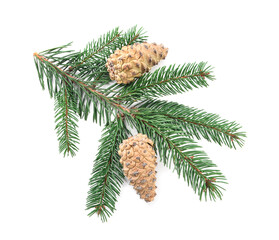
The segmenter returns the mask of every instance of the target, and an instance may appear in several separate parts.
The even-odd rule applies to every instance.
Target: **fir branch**
[[[90,189],[88,193],[87,202],[87,210],[91,211],[88,215],[90,216],[96,213],[100,216],[102,221],[106,221],[108,217],[110,217],[115,210],[115,205],[117,201],[117,198],[120,193],[120,189],[125,177],[122,170],[122,166],[119,161],[120,158],[118,154],[118,146],[123,140],[128,138],[129,133],[126,127],[121,119],[117,118],[111,124],[106,126],[102,135],[99,148],[93,169],[92,176],[89,181]]]
[[[173,121],[163,115],[157,114],[147,109],[138,109],[134,114],[134,118],[128,118],[128,122],[133,125],[137,130],[137,131],[148,135],[154,142],[160,156],[160,160],[167,166],[170,167],[173,165],[180,178],[181,174],[190,186],[191,185],[195,193],[198,193],[201,200],[204,195],[205,199],[215,200],[217,197],[221,199],[222,195],[221,189],[225,189],[217,184],[220,183],[226,183],[225,178],[222,173],[214,168],[216,166],[207,156],[194,141],[187,136],[181,128],[173,124]]]
[[[200,64],[195,63],[180,65],[176,66],[171,64],[167,69],[165,66],[158,69],[151,73],[144,74],[144,75],[135,81],[124,88],[119,89],[119,91],[117,99],[125,101],[139,101],[143,99],[149,98],[153,98],[180,93],[200,87],[207,87],[208,85],[207,80],[214,80],[214,76],[212,74],[212,68],[203,62],[199,63]]]
[[[132,44],[136,42],[142,42],[146,40],[146,36],[145,36],[142,28],[139,29],[135,26],[130,29],[125,33],[121,33],[117,28],[108,33],[103,35],[99,39],[88,44],[84,51],[78,53],[74,53],[70,50],[64,50],[72,44],[70,43],[63,46],[47,50],[40,53],[34,53],[34,58],[39,77],[40,82],[43,89],[45,88],[45,79],[46,77],[47,86],[51,97],[59,91],[65,82],[75,90],[72,95],[76,100],[78,113],[81,118],[83,117],[87,119],[91,109],[93,109],[93,122],[104,122],[106,123],[111,121],[111,115],[115,115],[115,110],[128,111],[125,107],[121,106],[117,101],[107,97],[99,91],[98,92],[95,83],[101,84],[101,85],[111,81],[109,77],[107,69],[105,67],[106,60],[114,50],[128,44]],[[93,76],[88,73],[93,71]],[[94,83],[90,80],[94,77]]]
[[[147,100],[135,105],[135,107],[146,108],[151,109],[158,114],[162,114],[167,117],[174,120],[175,123],[183,127],[184,130],[187,135],[192,138],[195,137],[199,140],[203,138],[210,142],[212,141],[221,145],[225,145],[231,148],[236,148],[236,144],[241,147],[243,146],[244,142],[243,138],[246,137],[245,133],[240,131],[241,127],[238,123],[222,119],[219,115],[205,112],[204,110],[200,110],[195,108],[185,106],[181,104],[174,102],[170,102],[162,100]]]
[[[124,107],[118,103],[114,100],[108,97],[89,87],[86,84],[79,81],[75,78],[69,78],[69,74],[67,74],[69,79],[83,86],[85,90],[95,94],[97,93],[100,98],[104,100],[105,104],[106,103],[110,106],[118,107],[119,110],[128,116],[131,116],[130,111],[129,109]],[[181,170],[180,169],[181,166],[184,170],[184,177],[188,176],[188,182],[191,182],[191,184],[195,191],[198,189],[198,192],[201,198],[204,189],[205,193],[206,191],[203,187],[207,187],[208,183],[211,186],[208,182],[211,181],[210,178],[202,179],[204,180],[204,184],[202,186],[201,179],[203,178],[199,178],[197,177],[201,175],[200,174],[196,175],[194,174],[192,175],[193,179],[197,179],[201,180],[198,183],[194,182],[192,182],[191,177],[186,175],[192,172],[186,170],[191,168],[186,166],[183,168],[184,165],[176,165],[176,169],[178,172],[178,174]],[[211,198],[215,199],[217,194],[221,199],[220,191],[217,185],[216,186],[216,193],[215,195],[215,191],[208,191],[209,193],[210,198]],[[185,149],[183,149],[179,152],[176,148],[177,151],[172,153],[171,155],[174,155],[178,158],[180,155],[180,158],[183,157],[182,154]],[[160,136],[162,138],[163,135],[163,140],[168,140],[167,142],[170,147],[172,142],[167,136],[170,134],[162,135],[162,132]],[[167,156],[169,155],[165,155],[163,154],[167,151],[162,148],[159,148],[163,150],[161,150],[161,154],[159,154],[166,158],[163,159],[170,159],[172,158]],[[154,112],[148,112],[150,113],[146,113],[146,117],[150,116],[154,116]],[[151,124],[151,126],[155,126],[160,127],[160,123],[159,122],[154,124]],[[217,176],[218,171],[217,170],[213,172],[216,176],[216,179],[220,177]],[[165,124],[163,123],[169,119],[165,117],[161,124]],[[156,130],[152,129],[157,133],[157,136],[160,131],[161,130]],[[174,124],[172,120],[172,124],[167,126],[170,127]],[[164,144],[161,138],[160,143]],[[136,114],[132,115],[134,116],[134,117],[139,115]],[[199,159],[199,155],[197,159],[198,161]],[[201,188],[203,188],[202,191],[201,192]],[[139,120],[138,118],[135,119]],[[206,194],[205,197],[207,196]]]
[[[74,155],[77,150],[76,145],[79,141],[77,130],[77,116],[87,119],[91,110],[93,114],[93,121],[106,124],[90,180],[90,187],[87,200],[87,209],[91,211],[90,216],[97,213],[104,222],[114,212],[116,203],[124,177],[117,150],[120,143],[130,135],[125,124],[133,126],[140,132],[152,139],[163,163],[169,167],[174,167],[179,176],[183,177],[199,196],[214,200],[222,197],[222,187],[218,184],[226,183],[223,175],[195,142],[192,138],[203,139],[232,147],[236,144],[242,146],[245,133],[239,132],[240,126],[234,122],[230,122],[222,119],[217,115],[171,102],[161,101],[153,99],[163,96],[180,93],[200,87],[208,87],[208,80],[214,80],[211,67],[204,62],[159,68],[152,73],[147,73],[129,85],[117,84],[112,84],[103,88],[107,83],[111,82],[108,72],[105,66],[107,59],[117,48],[137,42],[144,42],[146,38],[141,30],[134,27],[123,33],[116,28],[87,45],[85,49],[79,52],[74,52],[66,49],[70,44],[47,50],[39,54],[34,52],[34,59],[42,89],[46,84],[51,97],[55,96],[56,127],[61,153]],[[119,114],[124,117],[119,118]],[[115,120],[111,121],[113,116]]]
[[[66,86],[55,94],[55,121],[56,125],[55,129],[57,133],[59,144],[59,149],[60,153],[63,152],[65,158],[66,153],[68,155],[74,156],[78,149],[77,144],[79,144],[79,138],[77,130],[78,124],[77,126],[78,119],[76,113],[75,104],[70,104],[69,100],[71,94],[69,90]]]
[[[108,97],[102,93],[96,90],[92,87],[86,84],[83,80],[76,77],[68,73],[57,66],[43,56],[38,54],[39,53],[34,53],[35,61],[38,72],[40,82],[44,90],[44,75],[46,78],[49,90],[51,97],[53,93],[62,88],[62,84],[65,84],[73,90],[74,97],[78,99],[77,101],[80,109],[85,115],[88,115],[88,110],[92,102],[93,104],[93,119],[98,120],[99,118],[99,122],[110,122],[112,115],[116,116],[116,111],[126,112],[129,113],[129,109],[124,107],[117,101],[113,99]]]

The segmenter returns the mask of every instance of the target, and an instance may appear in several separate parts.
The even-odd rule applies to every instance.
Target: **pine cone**
[[[155,190],[157,187],[155,186],[156,178],[155,176],[156,174],[155,168],[157,164],[156,159],[155,152],[153,148],[153,142],[145,135],[140,133],[135,136],[130,137],[124,141],[119,147],[120,149],[118,153],[121,157],[120,162],[123,166],[123,170],[126,177],[130,180],[130,184],[134,186],[134,188],[140,196],[143,199],[147,202],[153,201],[156,195]]]
[[[124,46],[121,50],[117,50],[112,54],[111,54],[106,64],[111,80],[116,80],[116,82],[120,84],[120,83],[127,84],[134,81],[135,77],[139,77],[150,70],[152,66],[156,65],[160,60],[165,58],[168,52],[168,48],[166,48],[162,45],[158,45],[155,43],[150,44],[146,43],[138,44],[140,43],[136,43],[132,45]]]

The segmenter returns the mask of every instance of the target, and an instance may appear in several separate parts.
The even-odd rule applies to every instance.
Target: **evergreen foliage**
[[[218,114],[208,113],[203,110],[198,109],[173,102],[169,102],[164,100],[147,100],[139,103],[134,106],[136,107],[152,109],[152,111],[165,116],[169,119],[173,119],[172,123],[180,125],[188,136],[199,140],[203,138],[210,142],[212,141],[221,145],[225,145],[231,148],[236,148],[236,144],[241,147],[242,147],[244,143],[243,139],[245,136],[245,132],[240,132],[241,126],[237,123],[222,119]]]
[[[56,125],[55,130],[56,128],[59,144],[59,151],[64,153],[64,157],[66,154],[73,156],[78,149],[77,144],[79,144],[79,138],[77,130],[78,124],[77,126],[78,118],[76,113],[75,104],[69,101],[71,92],[65,87],[60,89],[60,90],[55,96],[55,119]]]
[[[125,177],[122,170],[122,166],[119,161],[118,148],[119,144],[125,139],[127,139],[130,134],[123,122],[120,118],[116,118],[113,122],[105,127],[100,143],[99,149],[95,160],[92,175],[89,182],[90,188],[88,193],[87,204],[87,210],[91,210],[90,215],[97,213],[103,221],[106,221],[109,216],[114,212],[115,208],[115,204],[117,200],[117,197],[120,193],[121,186],[124,181]]]
[[[75,155],[79,141],[77,129],[78,117],[87,120],[91,113],[94,122],[105,125],[89,183],[90,187],[87,200],[87,207],[90,216],[96,213],[105,222],[115,210],[115,206],[124,178],[118,154],[118,145],[132,134],[127,129],[134,128],[140,133],[147,134],[149,138],[153,140],[160,160],[166,166],[175,170],[180,178],[181,175],[198,195],[200,199],[204,198],[214,200],[222,197],[223,184],[227,182],[224,176],[195,141],[202,138],[230,148],[241,147],[244,142],[245,134],[238,123],[225,120],[215,114],[173,102],[158,99],[159,97],[181,93],[200,87],[207,87],[209,82],[215,79],[211,66],[204,62],[165,66],[145,74],[129,85],[111,83],[105,64],[110,55],[118,48],[138,42],[144,42],[148,39],[142,29],[135,26],[125,32],[117,28],[88,43],[84,49],[80,51],[67,50],[71,43],[39,53],[34,53],[34,59],[40,83],[43,89],[48,88],[50,96],[55,98],[55,119],[60,151],[65,155]]]
[[[164,96],[177,94],[200,87],[207,87],[208,85],[207,80],[214,80],[211,67],[206,65],[206,63],[203,62],[199,63],[195,63],[180,65],[171,65],[168,67],[164,66],[152,72],[145,74],[136,81],[135,81],[124,88],[118,89],[116,88],[118,95],[117,99],[124,101],[137,101],[144,100],[148,98],[156,98]]]

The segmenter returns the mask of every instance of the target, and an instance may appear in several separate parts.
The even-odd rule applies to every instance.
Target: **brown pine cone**
[[[119,147],[119,152],[118,152],[121,157],[120,162],[123,166],[123,170],[126,177],[130,180],[130,184],[134,186],[134,188],[140,196],[143,199],[147,202],[153,201],[156,195],[155,190],[157,187],[155,186],[156,178],[155,176],[156,174],[155,168],[157,164],[156,159],[155,152],[153,148],[153,142],[145,135],[140,133],[135,136],[130,137],[124,141]]]
[[[155,43],[149,44],[151,43],[144,43],[140,44],[136,42],[135,44],[122,47],[122,50],[117,50],[112,54],[110,56],[106,64],[111,80],[116,80],[116,82],[120,84],[120,83],[127,84],[133,81],[137,77],[139,77],[150,70],[152,66],[156,65],[160,60],[165,58],[168,52],[168,48],[166,48],[162,45],[158,45]]]

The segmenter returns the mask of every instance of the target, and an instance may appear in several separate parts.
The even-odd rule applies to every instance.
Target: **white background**
[[[277,1],[148,1],[6,1],[1,4],[1,48],[0,55],[1,77],[0,190],[0,239],[6,240],[15,239],[41,240],[82,239],[168,239],[278,239],[278,150],[279,121],[278,94],[278,25],[279,21]],[[200,144],[229,180],[223,200],[214,202],[200,202],[190,187],[172,171],[158,163],[158,187],[155,201],[148,204],[142,201],[126,181],[116,204],[117,210],[107,223],[103,223],[95,216],[89,218],[85,209],[88,183],[102,128],[91,121],[80,121],[79,135],[81,139],[80,150],[75,158],[64,158],[59,153],[54,126],[53,100],[40,87],[32,55],[36,51],[40,51],[74,41],[72,49],[81,50],[86,43],[117,26],[125,30],[137,24],[145,28],[151,42],[162,43],[169,48],[169,55],[159,66],[175,63],[207,61],[215,68],[216,80],[208,87],[164,98],[219,114],[224,118],[239,122],[248,136],[245,146],[241,149],[234,150],[203,141]]]

